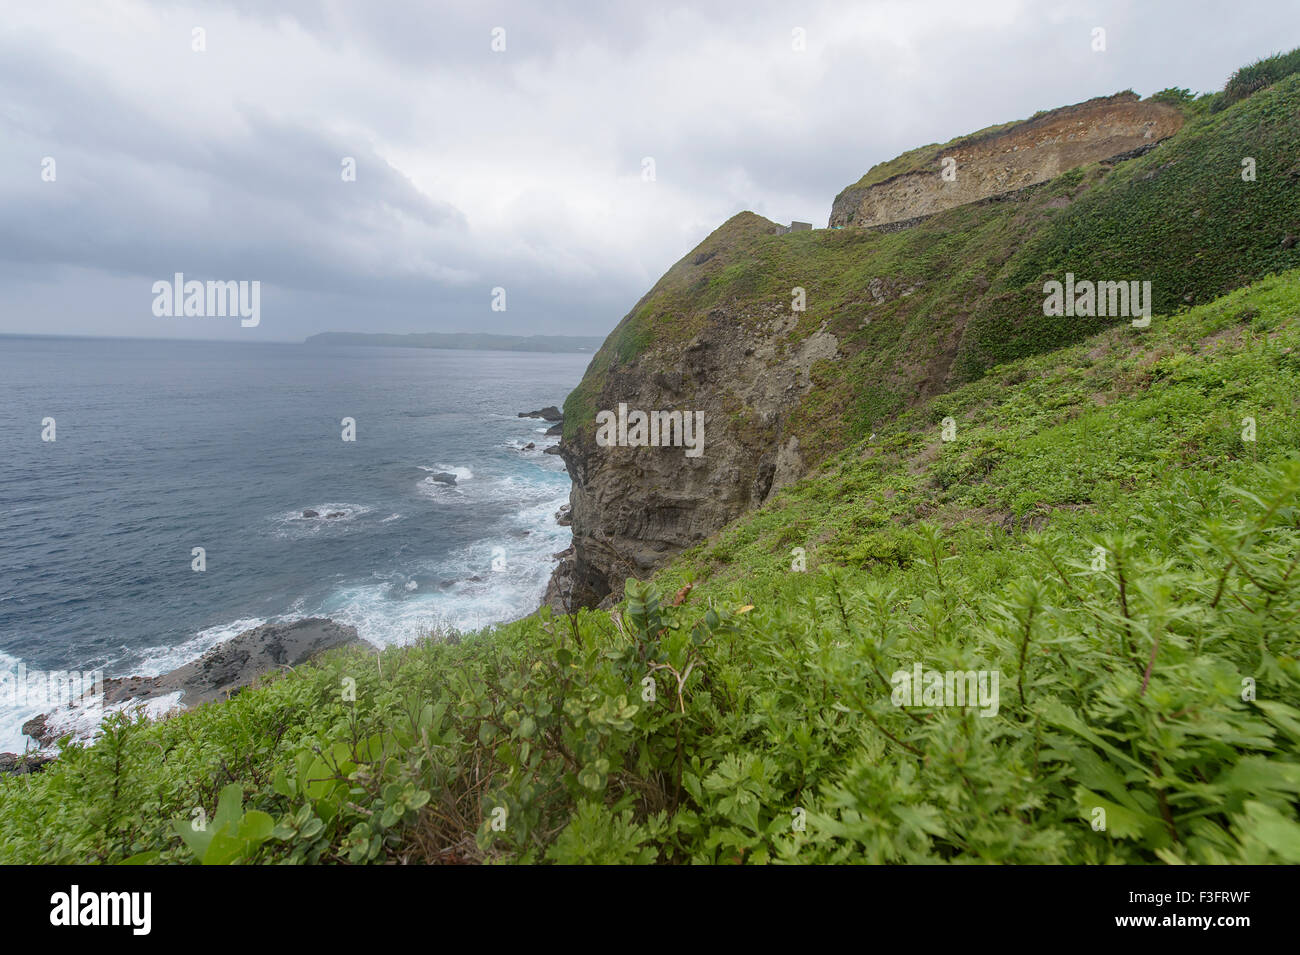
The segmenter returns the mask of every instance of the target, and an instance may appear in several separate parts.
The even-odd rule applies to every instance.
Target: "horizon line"
[[[314,332],[301,339],[270,339],[250,340],[246,338],[217,338],[166,337],[134,335],[95,335],[91,334],[6,332],[0,330],[0,339],[12,338],[27,339],[57,339],[101,341],[180,342],[234,344],[306,344],[309,338],[324,334],[339,335],[488,335],[504,338],[550,338],[601,339],[602,335],[533,334],[474,332]]]

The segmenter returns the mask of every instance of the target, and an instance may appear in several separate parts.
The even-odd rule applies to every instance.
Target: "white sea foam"
[[[569,528],[556,525],[554,514],[569,496],[556,494],[556,489],[533,486],[533,502],[500,523],[489,537],[462,548],[416,572],[408,579],[397,573],[378,581],[350,585],[336,590],[311,612],[356,627],[360,636],[375,645],[407,644],[428,633],[478,630],[527,615],[539,606],[556,559],[552,556],[572,542]],[[504,482],[497,492],[518,495],[524,483]]]
[[[529,507],[554,498],[558,492],[553,482],[543,482],[514,474],[481,474],[473,483],[444,485],[429,478],[422,480],[419,485],[420,492],[445,506],[507,505],[513,507]],[[542,465],[545,470],[553,470],[549,465]]]
[[[485,537],[438,560],[391,570],[384,567],[372,580],[338,587],[323,599],[294,597],[283,614],[269,619],[280,622],[322,615],[355,627],[363,638],[379,646],[408,643],[427,633],[480,630],[530,614],[541,602],[557,553],[571,543],[570,529],[555,524],[555,511],[568,501],[568,489],[550,476],[564,469],[559,457],[540,454],[553,441],[537,441],[536,453],[527,453],[528,465],[548,474],[476,473],[469,467],[440,464],[419,467],[429,473],[444,471],[457,475],[456,487],[423,479],[420,490],[444,504],[454,500],[469,504],[509,504],[512,512],[484,529]],[[34,744],[20,732],[23,722],[49,709],[51,726],[85,740],[93,738],[104,715],[129,706],[158,718],[177,706],[179,693],[154,700],[88,708],[0,707],[0,751],[21,752]],[[252,616],[205,629],[179,645],[127,650],[110,673],[150,676],[164,673],[197,659],[209,649],[269,620]],[[303,519],[301,508],[275,515],[276,533],[291,539],[346,524],[371,512],[371,506],[336,502],[307,506],[322,516]],[[0,666],[16,668],[19,661],[0,652]],[[343,511],[344,518],[327,519],[324,514]],[[383,522],[399,519],[402,515],[391,513]]]
[[[272,517],[275,536],[293,539],[325,533],[338,532],[372,511],[373,506],[341,502],[327,502],[278,513]],[[317,517],[304,517],[304,511],[316,511]],[[337,517],[327,517],[331,514],[342,515]]]
[[[41,709],[25,701],[11,701],[6,698],[0,698],[0,752],[22,753],[30,741],[21,732],[22,724],[40,713]],[[10,674],[16,674],[22,661],[18,658],[0,651],[0,670]]]
[[[94,737],[104,716],[127,707],[143,706],[146,713],[155,718],[176,707],[180,692],[146,701],[131,701],[110,705],[89,705],[72,699],[54,707],[41,702],[11,701],[0,697],[0,752],[22,752],[37,745],[22,733],[21,726],[31,718],[44,713],[48,716],[47,725],[57,734],[72,733],[77,739],[85,741]],[[203,630],[186,642],[173,647],[159,646],[129,652],[125,669],[132,675],[153,676],[168,672],[194,660],[213,647],[266,622],[264,618],[246,618]],[[21,661],[0,651],[0,669],[15,674]],[[287,616],[276,620],[295,619]]]
[[[130,665],[131,675],[154,676],[169,672],[196,659],[214,647],[231,639],[246,631],[268,622],[266,618],[257,617],[241,619],[201,630],[193,638],[175,646],[156,646],[137,651],[138,659]],[[285,622],[293,617],[277,617],[275,622]]]
[[[103,720],[113,714],[124,711],[141,714],[151,719],[159,719],[180,708],[181,690],[146,700],[129,700],[111,704],[99,702],[79,702],[51,709],[47,715],[46,727],[57,737],[71,734],[77,741],[90,742],[100,735],[100,728]],[[46,751],[57,751],[57,747],[45,747]]]
[[[453,474],[456,478],[458,483],[464,481],[468,481],[474,479],[474,473],[471,468],[458,466],[441,464],[437,464],[431,467],[427,466],[419,465],[420,470],[434,473],[441,472]]]

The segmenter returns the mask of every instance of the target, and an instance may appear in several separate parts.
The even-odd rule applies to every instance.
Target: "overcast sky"
[[[292,340],[323,330],[605,334],[671,264],[738,210],[825,226],[833,196],[872,166],[907,149],[1128,87],[1145,96],[1168,85],[1215,91],[1237,65],[1300,44],[1300,4],[1275,0],[1129,0],[929,0],[925,2],[647,3],[346,0],[238,0],[194,4],[135,0],[11,2],[0,16],[0,332]],[[243,329],[237,319],[154,317],[152,284],[177,272],[191,279],[261,281],[261,325]],[[490,309],[494,287],[506,289],[506,311]],[[1092,51],[1094,27],[1106,29],[1106,51]],[[356,181],[342,179],[343,157],[355,158]],[[493,51],[494,28],[504,29],[504,51]]]

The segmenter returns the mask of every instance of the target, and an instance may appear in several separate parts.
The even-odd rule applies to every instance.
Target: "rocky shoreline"
[[[321,653],[341,647],[361,645],[370,646],[353,627],[325,618],[309,618],[288,623],[269,623],[247,630],[212,648],[197,659],[158,676],[130,676],[104,679],[101,700],[79,702],[33,717],[24,724],[21,731],[40,745],[42,751],[24,754],[0,753],[0,775],[38,772],[57,757],[45,751],[70,732],[74,732],[92,706],[116,708],[166,702],[166,698],[175,695],[176,702],[159,713],[189,708],[232,697],[270,671],[301,665]],[[553,437],[562,435],[562,413],[555,405],[517,414],[518,418],[541,419],[551,424],[545,435]],[[561,505],[554,518],[560,526],[571,526],[570,504]],[[344,515],[306,510],[303,519],[331,519]],[[438,472],[433,479],[453,486],[457,482],[454,474]],[[562,560],[572,557],[573,546],[553,556]],[[558,454],[558,445],[545,450]]]
[[[275,670],[297,666],[326,651],[345,646],[370,645],[359,636],[355,628],[324,618],[310,618],[287,623],[269,623],[248,630],[210,649],[198,659],[158,676],[133,676],[104,679],[100,701],[82,701],[36,716],[23,725],[22,732],[46,749],[73,729],[79,716],[108,708],[146,704],[177,694],[176,708],[189,708],[232,697],[264,675]],[[0,753],[0,773],[21,773],[38,771],[53,758],[49,753],[25,754]]]

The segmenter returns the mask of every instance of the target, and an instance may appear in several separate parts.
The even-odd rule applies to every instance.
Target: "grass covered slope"
[[[1180,314],[1156,317],[1148,331],[1117,327],[1070,348],[1001,365],[980,380],[917,406],[677,561],[612,612],[536,617],[489,632],[370,655],[348,651],[158,725],[114,720],[94,748],[71,747],[40,776],[0,777],[0,861],[324,861],[1300,863],[1300,545],[1300,271],[1293,271]],[[997,709],[895,702],[895,673],[924,670],[998,673]]]
[[[952,208],[900,231],[824,230],[772,235],[772,223],[749,212],[736,215],[671,268],[615,329],[565,406],[567,438],[590,427],[608,382],[638,358],[656,367],[671,367],[687,344],[715,321],[761,328],[777,313],[789,315],[793,287],[806,289],[807,308],[782,346],[787,353],[820,329],[835,335],[840,357],[813,366],[813,386],[788,425],[807,461],[814,462],[867,436],[889,418],[923,399],[976,379],[996,364],[1075,343],[1107,327],[1108,319],[1046,318],[1042,312],[1045,279],[1063,280],[1067,271],[1089,281],[1151,281],[1156,311],[1169,312],[1211,299],[1270,273],[1300,266],[1295,240],[1300,231],[1300,75],[1294,75],[1212,114],[1206,100],[1182,104],[1190,119],[1178,133],[1144,156],[1117,164],[1093,163],[1007,197]],[[1255,181],[1242,180],[1243,158],[1255,159]]]

